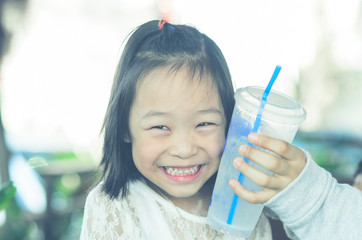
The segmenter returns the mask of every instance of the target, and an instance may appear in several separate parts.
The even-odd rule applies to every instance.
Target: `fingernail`
[[[249,134],[248,139],[252,141],[256,141],[258,139],[258,135],[254,133],[250,133],[252,134]]]
[[[245,145],[241,145],[239,148],[240,153],[244,154],[246,152],[247,146]]]
[[[235,158],[234,161],[234,166],[238,168],[241,166],[242,161],[243,160],[239,158]]]
[[[235,182],[231,180],[230,182],[229,180],[229,184],[233,189],[235,186]]]

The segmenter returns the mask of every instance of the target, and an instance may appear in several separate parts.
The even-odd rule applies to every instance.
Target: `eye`
[[[168,127],[161,125],[157,126],[154,126],[150,128],[152,129],[166,130],[170,129]]]
[[[214,125],[216,124],[209,122],[204,122],[202,123],[201,123],[196,126],[201,127],[207,126]]]

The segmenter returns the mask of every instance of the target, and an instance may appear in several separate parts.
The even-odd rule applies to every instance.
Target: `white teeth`
[[[195,166],[189,169],[184,170],[180,170],[175,168],[169,167],[163,167],[165,168],[167,173],[174,176],[182,176],[195,174],[199,169],[199,166]]]

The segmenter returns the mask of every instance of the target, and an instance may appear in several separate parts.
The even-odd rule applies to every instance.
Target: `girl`
[[[220,50],[212,40],[192,27],[183,25],[173,25],[163,21],[150,21],[137,28],[130,37],[122,55],[115,76],[109,104],[104,124],[104,145],[102,161],[103,171],[102,181],[89,193],[86,203],[81,235],[81,239],[236,239],[244,238],[221,233],[211,228],[206,222],[206,218],[216,174],[223,149],[226,135],[234,104],[234,93],[230,74],[225,60]],[[291,192],[289,185],[296,185],[294,180],[306,174],[307,169],[317,168],[302,150],[285,142],[255,134],[248,137],[251,142],[276,153],[284,158],[278,158],[248,146],[240,146],[240,154],[275,172],[275,176],[267,176],[257,171],[238,158],[234,162],[236,167],[248,177],[266,189],[264,191],[253,193],[247,191],[235,180],[231,180],[230,184],[239,196],[251,202],[259,202],[269,204],[274,212],[282,215],[282,220],[289,222],[290,217],[281,203],[289,207],[293,193],[286,196],[287,201],[280,200],[280,195]],[[271,239],[271,229],[267,219],[263,213],[254,231],[248,239]],[[292,235],[300,229],[293,229],[293,223],[288,231]]]

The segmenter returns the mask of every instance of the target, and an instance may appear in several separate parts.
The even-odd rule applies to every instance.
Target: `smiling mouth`
[[[162,167],[165,171],[168,174],[174,176],[188,176],[193,175],[199,172],[201,168],[201,165],[195,165],[197,166],[189,167]]]

